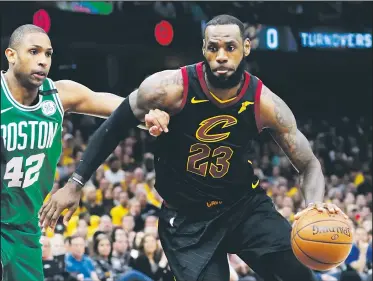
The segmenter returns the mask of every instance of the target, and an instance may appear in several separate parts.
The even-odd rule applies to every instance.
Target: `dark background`
[[[71,78],[97,91],[107,91],[126,96],[148,75],[156,71],[193,63],[202,59],[201,21],[193,20],[191,15],[184,11],[180,3],[175,2],[177,17],[169,19],[174,28],[174,41],[168,46],[159,46],[154,37],[154,28],[157,23],[165,18],[154,11],[151,5],[136,5],[132,2],[122,3],[121,9],[115,4],[113,13],[107,16],[76,13],[57,10],[54,3],[13,2],[3,2],[1,10],[1,49],[3,54],[12,31],[20,25],[32,22],[33,14],[40,8],[47,10],[51,18],[51,28],[49,32],[55,52],[50,77],[55,80]],[[261,50],[253,50],[248,59],[251,72],[261,78],[265,84],[286,101],[298,117],[313,117],[324,116],[328,118],[355,117],[363,116],[371,118],[372,98],[372,49],[309,49],[301,48],[298,40],[298,52],[292,52]],[[238,8],[229,2],[197,2],[203,10],[207,20],[218,13],[229,13],[240,17],[241,21],[278,26],[288,25],[295,35],[301,30],[320,26],[344,29],[348,32],[363,32],[371,29],[372,3],[346,4],[334,20],[321,20],[320,10],[333,15],[333,5],[325,3],[304,3],[302,15],[290,13],[293,3],[265,3]],[[2,70],[7,68],[5,56],[2,55]],[[246,6],[248,2],[239,2]]]

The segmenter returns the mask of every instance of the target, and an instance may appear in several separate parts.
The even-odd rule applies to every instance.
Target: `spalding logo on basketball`
[[[294,226],[292,231],[291,238],[292,249],[298,260],[308,267],[314,270],[323,271],[333,268],[344,262],[351,250],[353,239],[350,224],[343,216],[338,214],[334,215],[319,212],[316,210],[310,210],[297,221]]]
[[[43,114],[47,116],[49,116],[53,115],[56,111],[56,106],[54,102],[50,101],[44,101],[41,106]]]

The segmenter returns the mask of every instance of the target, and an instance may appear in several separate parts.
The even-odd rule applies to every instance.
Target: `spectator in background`
[[[113,225],[111,219],[108,215],[102,215],[100,219],[100,223],[98,229],[98,230],[103,232],[107,235],[111,235],[110,234],[113,228]]]
[[[129,234],[134,231],[135,224],[134,217],[132,215],[128,214],[122,218],[122,227],[124,231],[128,234]]]
[[[141,231],[137,231],[139,232],[135,232],[135,234],[132,245],[132,249],[138,250],[140,249],[143,238],[145,235],[145,233]]]
[[[130,267],[129,266],[131,257],[130,255],[129,246],[129,242],[127,236],[120,236],[113,239],[113,249],[112,253],[111,262],[113,269],[117,274],[121,274],[126,272],[129,271]]]
[[[109,214],[111,210],[115,205],[114,206],[113,195],[113,189],[111,185],[110,187],[106,189],[103,193],[102,206],[103,204],[104,212],[105,214]]]
[[[113,204],[116,206],[120,204],[120,194],[123,190],[120,184],[121,183],[118,183],[113,185]]]
[[[126,235],[113,235],[113,249],[111,257],[111,261],[112,269],[116,275],[118,281],[130,281],[134,280],[143,281],[153,281],[149,277],[142,273],[136,270],[134,270],[128,265],[133,263],[133,259],[130,254],[129,243],[128,239]]]
[[[88,237],[88,225],[85,219],[79,219],[76,230],[76,232],[75,234],[84,238],[85,239],[89,238]]]
[[[93,242],[93,263],[98,277],[100,281],[113,281],[115,276],[113,270],[111,263],[111,256],[112,246],[109,238],[105,235],[102,236],[98,236]]]
[[[42,245],[42,255],[43,269],[45,281],[63,281],[69,279],[71,280],[70,276],[65,272],[64,263],[61,263],[58,259],[53,256],[51,248],[51,242],[49,238],[45,236],[42,236],[40,241]]]
[[[134,231],[137,232],[143,229],[144,225],[144,221],[141,215],[141,205],[139,201],[135,198],[132,198],[129,202],[129,213],[134,219],[135,224],[134,229]]]
[[[120,227],[114,227],[110,237],[111,241],[114,241],[119,238],[124,237],[127,239],[127,235],[125,231]]]
[[[135,223],[133,216],[129,215],[122,217],[122,228],[126,233],[128,236],[129,241],[132,246],[134,239],[136,235],[136,232],[134,231]]]
[[[67,250],[67,249],[64,243],[64,238],[62,234],[54,234],[50,241],[51,241],[51,247],[52,255],[55,256],[61,256],[66,254]]]
[[[101,165],[96,171],[93,178],[91,179],[92,183],[96,186],[99,186],[100,181],[105,177],[105,170],[104,165]]]
[[[156,237],[158,237],[158,217],[151,215],[150,215],[145,218],[144,229],[144,233],[147,234],[152,234]]]
[[[86,208],[90,215],[94,215],[101,216],[104,214],[104,209],[103,205],[97,202],[97,194],[95,186],[91,185],[86,185],[83,190],[84,196],[84,207]]]
[[[127,215],[129,211],[128,208],[128,203],[129,197],[127,192],[126,191],[122,191],[119,195],[119,205],[116,206],[111,209],[110,214],[112,218],[112,222],[114,226],[120,226],[122,223],[122,218]]]
[[[360,276],[364,281],[367,276],[369,261],[372,257],[368,257],[369,239],[367,231],[363,227],[358,227],[354,232],[354,242],[350,253],[345,262],[349,269],[355,270]]]
[[[82,281],[89,280],[96,281],[100,281],[97,275],[91,258],[84,254],[85,250],[86,242],[84,238],[79,236],[72,236],[70,242],[69,252],[66,256],[66,261],[65,259],[66,267],[66,271],[72,274],[77,280]]]
[[[133,268],[145,274],[155,281],[159,281],[163,276],[167,274],[167,268],[168,262],[165,255],[163,251],[158,248],[158,244],[156,239],[153,235],[149,234],[145,234],[141,241],[139,249],[140,253],[137,259],[134,261]]]
[[[105,177],[111,184],[119,183],[124,180],[125,176],[125,174],[123,170],[121,168],[121,163],[118,157],[114,156],[112,156],[108,161],[109,168],[106,172],[105,170]]]
[[[107,180],[104,176],[99,182],[99,188],[97,190],[97,201],[100,203],[102,203],[103,195],[106,190],[112,187],[112,185],[109,180]]]
[[[143,220],[144,220],[146,216],[153,215],[157,215],[159,210],[159,208],[148,202],[148,197],[147,193],[144,188],[138,188],[136,192],[136,198],[139,202],[140,203],[141,213]]]
[[[144,170],[142,168],[138,167],[134,170],[133,175],[134,173],[134,179],[136,184],[143,183],[145,182],[145,177]]]
[[[121,145],[119,144],[115,149],[113,152],[114,156],[116,156],[119,160],[123,154],[123,150]]]

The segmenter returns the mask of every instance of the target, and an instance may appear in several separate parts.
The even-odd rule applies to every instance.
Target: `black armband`
[[[126,98],[116,110],[112,114],[95,132],[92,136],[75,172],[75,176],[84,186],[85,183],[97,169],[107,158],[124,138],[129,129],[136,127],[140,122],[134,115],[129,103],[129,98]],[[80,178],[76,177],[76,176],[80,176]]]

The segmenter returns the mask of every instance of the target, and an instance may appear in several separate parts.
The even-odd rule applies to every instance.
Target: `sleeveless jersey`
[[[3,73],[1,73],[1,135],[4,141],[7,164],[5,170],[4,178],[2,178],[1,203],[1,223],[10,224],[21,229],[29,229],[25,232],[41,233],[38,224],[38,212],[42,205],[44,199],[53,186],[56,168],[62,149],[61,134],[62,136],[63,108],[57,93],[43,95],[39,94],[39,102],[32,106],[24,106],[15,100],[9,90]],[[47,77],[39,90],[44,92],[55,88],[53,81]]]
[[[248,157],[253,139],[258,136],[258,128],[255,116],[259,110],[259,99],[263,83],[256,77],[245,71],[243,84],[236,97],[227,101],[220,101],[209,91],[204,78],[203,63],[201,62],[181,68],[184,86],[184,92],[182,110],[170,118],[169,132],[158,137],[155,144],[156,189],[162,198],[171,205],[180,208],[192,204],[212,206],[217,204],[233,202],[258,186],[260,180],[253,174],[252,161]]]

